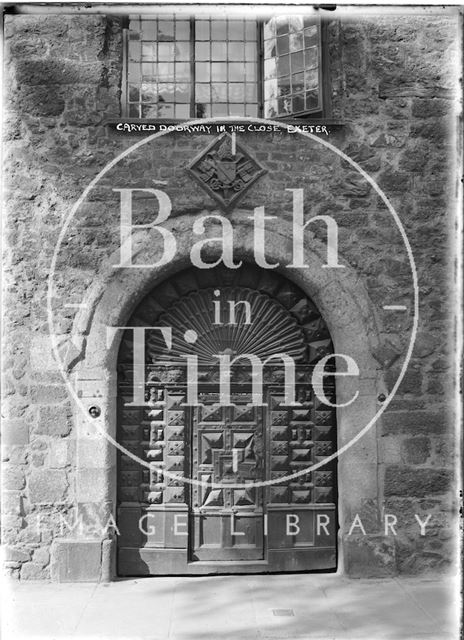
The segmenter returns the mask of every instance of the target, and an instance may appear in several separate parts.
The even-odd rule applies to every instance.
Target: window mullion
[[[195,90],[196,84],[195,57],[195,18],[191,16],[190,21],[190,75],[191,81],[190,104],[190,118],[196,118],[196,113],[195,109],[196,99],[195,95],[196,89]]]
[[[264,113],[264,46],[263,27],[264,21],[258,20],[256,25],[257,31],[257,47],[258,51],[257,60],[257,90],[258,112],[258,116],[262,118]]]

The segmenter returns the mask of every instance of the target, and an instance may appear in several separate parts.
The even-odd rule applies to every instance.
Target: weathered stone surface
[[[430,436],[445,433],[449,427],[449,420],[444,410],[438,414],[431,411],[404,411],[386,412],[383,417],[382,422],[382,431],[385,435],[402,433],[412,435],[428,435]]]
[[[406,466],[393,465],[386,468],[385,477],[385,496],[413,496],[418,498],[430,495],[446,493],[450,488],[453,476],[453,472],[447,469],[421,468],[420,469]]]
[[[369,535],[363,536],[352,536],[345,537],[345,553],[344,557],[345,569],[350,576],[367,578],[372,577],[384,577],[396,575],[397,570],[396,565],[395,548],[395,544],[391,537]]]
[[[31,581],[40,580],[46,580],[50,578],[50,574],[48,569],[40,565],[33,562],[28,562],[23,565],[21,569],[20,576],[22,580],[33,580]]]
[[[78,471],[73,470],[72,427],[65,404],[69,398],[49,349],[38,349],[39,335],[47,339],[46,286],[51,260],[63,220],[97,171],[139,138],[117,134],[101,125],[106,118],[119,118],[122,71],[122,25],[120,17],[49,15],[6,15],[6,168],[7,214],[5,222],[5,253],[8,281],[5,292],[7,358],[5,364],[6,416],[16,424],[3,441],[8,496],[5,538],[10,545],[42,545],[32,561],[23,566],[24,577],[44,576],[45,547],[60,534],[50,502],[67,499],[67,478],[77,489],[76,499],[101,501],[109,496],[108,473],[102,469]],[[348,507],[353,511],[359,507],[374,530],[381,504],[401,510],[412,529],[394,543],[373,537],[369,542],[347,541],[347,565],[352,574],[389,575],[396,570],[415,573],[444,565],[453,552],[446,544],[418,543],[414,509],[423,515],[429,507],[439,523],[435,537],[441,543],[438,528],[449,529],[452,518],[445,494],[453,453],[446,394],[451,384],[440,361],[447,357],[441,348],[450,342],[447,324],[453,307],[446,301],[449,272],[447,265],[453,189],[447,182],[452,156],[449,126],[451,119],[453,19],[438,12],[438,16],[374,19],[362,16],[352,22],[331,20],[327,28],[333,116],[346,124],[331,131],[328,141],[347,154],[375,179],[398,212],[412,246],[421,289],[420,328],[406,377],[378,428],[380,460],[386,467],[386,495],[379,493],[374,501]],[[291,219],[291,195],[286,189],[304,187],[305,216],[332,215],[339,226],[339,254],[372,304],[365,323],[378,325],[381,338],[371,342],[378,372],[390,389],[396,381],[411,322],[410,314],[384,313],[383,304],[411,304],[411,275],[403,243],[383,202],[351,166],[310,139],[298,143],[297,136],[251,134],[244,140],[270,172],[243,198],[244,217],[262,204],[281,221]],[[102,267],[119,249],[118,203],[113,186],[153,186],[153,180],[163,180],[173,204],[171,217],[190,229],[193,214],[215,212],[215,205],[188,180],[183,167],[209,143],[212,137],[178,133],[139,148],[108,175],[106,185],[95,188],[69,228],[58,259],[54,308],[56,328],[64,340],[73,327],[77,310],[63,307],[66,302],[83,302],[102,276]],[[53,574],[62,579],[57,563],[63,562],[65,576],[99,576],[99,546],[67,556],[58,553]],[[77,346],[68,344],[66,362],[72,369],[86,354],[87,325]],[[326,231],[323,224],[308,231],[307,242],[325,248]],[[47,519],[40,535],[32,524],[23,529],[31,507]],[[154,208],[137,208],[134,222],[152,222]],[[338,298],[328,316],[336,323],[335,311],[342,315]],[[249,234],[240,222],[233,233]],[[289,238],[281,237],[282,246],[292,247]],[[19,574],[19,559],[9,569]],[[361,495],[358,483],[351,493]],[[141,292],[133,291],[134,302]]]
[[[406,439],[402,442],[402,456],[405,463],[410,464],[424,464],[429,458],[431,451],[431,443],[430,438],[423,436],[420,436]]]
[[[49,404],[61,402],[67,399],[68,397],[66,389],[64,385],[60,386],[56,385],[39,385],[31,389],[31,395],[32,403],[37,404]]]
[[[30,501],[33,503],[52,503],[61,502],[65,497],[68,486],[67,476],[65,471],[60,469],[34,469],[29,478],[28,485]]]
[[[41,548],[34,550],[32,559],[34,563],[35,563],[42,567],[46,567],[50,561],[50,556],[49,549],[45,547],[41,547]]]
[[[5,561],[10,562],[16,562],[21,563],[30,561],[31,557],[31,551],[23,548],[7,546],[5,549]]]
[[[25,478],[24,471],[20,468],[13,466],[10,464],[3,464],[2,474],[3,486],[4,490],[20,490],[24,488],[25,484]]]
[[[51,554],[51,573],[53,581],[62,582],[96,582],[100,581],[102,574],[102,541],[55,540],[52,545]]]
[[[70,433],[72,426],[71,418],[68,406],[64,405],[65,406],[49,406],[41,407],[39,415],[39,422],[35,429],[36,434],[62,437],[66,436]]]
[[[4,420],[2,426],[2,445],[21,445],[29,443],[29,426],[25,420]]]

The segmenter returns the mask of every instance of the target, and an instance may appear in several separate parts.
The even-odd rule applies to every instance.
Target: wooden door
[[[124,334],[119,355],[118,394],[118,441],[124,449],[118,453],[118,570],[120,575],[166,575],[324,570],[336,569],[336,461],[324,462],[336,449],[335,393],[328,376],[324,378],[329,404],[321,402],[310,385],[315,364],[334,350],[328,330],[316,307],[298,287],[279,275],[245,266],[232,274],[230,270],[184,271],[154,289],[140,305],[130,322],[132,326],[169,327],[172,331],[172,344],[169,349],[159,331],[148,332],[146,344],[145,406],[133,407],[133,337],[130,331]],[[234,354],[234,358],[247,352],[259,357],[262,363],[280,352],[291,356],[295,364],[297,405],[285,405],[284,373],[277,363],[263,365],[263,405],[249,406],[254,373],[246,362],[240,362],[231,373],[231,406],[218,406],[218,354]],[[198,357],[198,402],[189,403],[185,355]],[[215,313],[219,296],[222,300],[220,318]],[[236,310],[232,318],[229,311],[231,306]]]
[[[202,405],[194,408],[192,418],[192,436],[191,477],[203,484],[192,487],[191,515],[191,560],[219,561],[264,560],[264,524],[263,487],[254,485],[265,479],[265,466],[263,434],[263,407],[247,406],[252,394],[242,391],[232,395],[233,406],[221,406],[217,405],[218,393],[213,388],[200,394]],[[235,486],[250,484],[249,488]]]

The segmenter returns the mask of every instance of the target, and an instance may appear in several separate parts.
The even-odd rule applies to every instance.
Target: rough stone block
[[[49,385],[39,385],[31,389],[32,404],[55,404],[63,401],[67,399],[67,391],[64,385],[59,386]]]
[[[98,540],[73,540],[57,539],[52,543],[51,554],[51,572],[52,580],[58,582],[100,582],[102,574],[102,541]]]
[[[34,469],[31,474],[28,483],[30,501],[33,503],[53,503],[62,501],[65,497],[68,487],[66,472],[60,469]]]
[[[345,536],[344,541],[344,562],[346,574],[352,577],[368,578],[379,577],[388,577],[397,574],[395,552],[395,545],[394,540],[383,536],[367,536]]]
[[[453,473],[449,469],[419,468],[396,465],[387,467],[385,475],[385,496],[412,496],[417,498],[435,494],[439,494],[444,493],[450,489]]]
[[[2,445],[21,445],[29,443],[29,425],[23,420],[4,420],[2,427]]]
[[[25,486],[25,478],[24,471],[20,468],[18,468],[8,464],[3,465],[2,479],[3,489],[6,490],[22,490]]]
[[[405,434],[412,435],[435,435],[444,433],[447,429],[447,419],[445,413],[437,413],[429,411],[402,411],[388,412],[387,410],[382,419],[382,430],[385,435]]]
[[[419,437],[409,438],[404,440],[401,447],[403,460],[408,464],[424,464],[430,456],[431,450],[431,442],[429,438],[424,436],[417,436]]]
[[[28,562],[23,565],[21,569],[20,576],[22,580],[49,580],[50,576],[49,570],[40,565],[33,562]]]
[[[35,550],[33,554],[33,562],[43,567],[45,567],[49,564],[50,560],[50,554],[48,548],[44,547]]]
[[[40,408],[39,422],[35,429],[35,433],[40,434],[61,437],[67,436],[70,433],[72,426],[69,407],[66,405],[62,406],[48,406]]]
[[[31,551],[24,549],[10,546],[6,546],[4,553],[5,553],[4,558],[6,562],[26,562],[30,561],[31,557]]]

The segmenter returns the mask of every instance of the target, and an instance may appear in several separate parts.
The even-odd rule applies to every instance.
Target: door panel
[[[251,396],[242,389],[240,397],[231,397],[236,406],[217,406],[218,388],[213,387],[208,391],[204,389],[201,394],[203,406],[193,408],[192,427],[192,478],[214,486],[194,486],[192,492],[192,521],[191,530],[193,534],[192,560],[260,560],[264,559],[263,534],[263,492],[262,487],[238,488],[231,485],[252,483],[264,479],[265,473],[263,454],[263,407],[247,406]],[[221,485],[215,488],[214,484]]]

